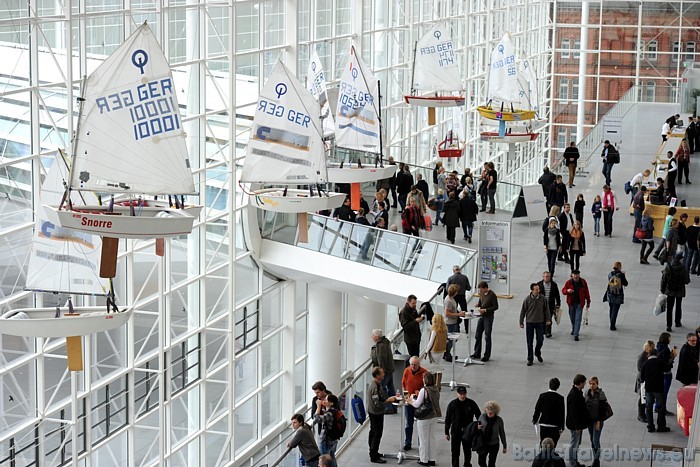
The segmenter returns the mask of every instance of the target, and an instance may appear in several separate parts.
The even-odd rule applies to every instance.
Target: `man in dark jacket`
[[[407,197],[414,183],[413,177],[408,166],[403,163],[399,163],[399,170],[396,176],[396,181],[398,196],[398,200],[400,207],[401,212],[406,208]]]
[[[698,364],[700,356],[699,352],[698,339],[697,335],[691,332],[687,334],[687,341],[682,347],[679,354],[676,378],[684,386],[698,383],[698,375],[699,371]]]
[[[429,187],[428,183],[424,180],[422,174],[418,173],[416,176],[416,180],[417,180],[415,185],[416,187],[423,195],[424,200],[427,202],[429,198]]]
[[[682,327],[682,300],[686,293],[685,287],[690,281],[689,274],[683,263],[683,254],[678,252],[675,256],[672,264],[667,264],[662,273],[660,288],[661,293],[667,294],[667,308],[666,310],[667,332],[672,332],[672,325],[674,322],[674,307],[675,309],[675,327]]]
[[[649,354],[649,357],[642,367],[640,373],[640,380],[644,385],[645,390],[646,412],[647,424],[648,432],[667,432],[671,430],[666,426],[666,406],[664,386],[664,374],[667,363],[657,357],[657,349],[652,349]],[[656,402],[659,408],[657,419],[657,427],[654,426],[653,415],[653,407]]]
[[[578,449],[581,443],[583,430],[588,428],[590,423],[590,419],[585,399],[583,393],[583,388],[586,383],[586,377],[581,374],[577,374],[573,380],[573,385],[567,397],[566,422],[566,426],[571,432],[571,436],[569,458],[569,467],[584,467],[577,460]]]
[[[471,467],[471,446],[469,442],[463,439],[463,434],[468,425],[480,417],[481,412],[476,402],[467,397],[467,390],[465,386],[459,386],[456,388],[457,398],[452,400],[447,406],[445,418],[445,438],[451,443],[451,451],[452,467],[460,467],[459,459],[460,457],[460,447],[464,452],[465,459],[463,465],[466,467]]]
[[[464,237],[469,243],[472,243],[472,236],[474,223],[477,219],[479,208],[473,196],[468,193],[468,189],[465,187],[462,198],[459,200],[460,210],[460,219],[462,226]]]
[[[547,322],[551,327],[551,316],[547,300],[540,293],[539,285],[533,282],[530,286],[531,293],[523,300],[519,320],[520,329],[526,328],[527,356],[527,366],[533,366],[533,339],[536,335],[536,345],[534,351],[534,355],[540,363],[544,361],[541,354],[544,338],[544,327]]]
[[[569,263],[571,260],[568,252],[571,238],[570,235],[570,230],[572,229],[574,220],[571,211],[571,207],[568,202],[563,205],[562,210],[558,216],[559,227],[562,238],[561,250],[558,256],[558,260]]]
[[[568,168],[569,177],[568,182],[568,187],[571,188],[575,186],[573,182],[574,180],[576,170],[577,162],[580,156],[576,143],[572,141],[569,146],[565,151],[563,156],[564,158],[564,162]]]
[[[393,374],[395,369],[391,342],[384,336],[382,329],[374,329],[372,332],[372,339],[374,343],[371,349],[371,361],[373,366],[380,367],[384,370],[385,374],[381,382],[382,389],[389,395],[395,394],[395,387],[393,381]],[[388,412],[396,413],[396,408],[388,404],[387,409]]]
[[[305,423],[303,415],[299,414],[295,414],[292,418],[292,426],[295,431],[287,445],[288,448],[293,448],[298,447],[301,455],[303,458],[306,466],[311,467],[317,467],[319,462],[320,452],[314,438],[314,436],[308,424]]]
[[[556,179],[556,175],[550,171],[546,165],[543,170],[543,173],[538,180],[538,183],[542,186],[543,194],[547,200],[546,207],[548,214],[551,207],[550,192],[551,187],[555,183]]]
[[[419,316],[416,308],[417,302],[417,297],[412,294],[408,296],[405,306],[399,311],[399,320],[404,332],[404,341],[407,347],[410,357],[419,355],[420,353],[421,332],[420,327],[420,323],[424,320],[424,316]]]
[[[552,378],[549,382],[549,390],[541,394],[537,401],[533,415],[533,424],[539,424],[540,430],[540,439],[541,443],[545,438],[551,438],[553,441],[553,447],[555,447],[565,427],[565,401],[563,396],[557,393],[560,383],[559,378]]]
[[[609,156],[618,154],[618,152],[614,145],[611,144],[609,140],[605,140],[603,150],[602,148],[601,156],[603,163],[603,167],[602,171],[605,178],[605,185],[611,185],[611,173],[614,163],[608,160]]]
[[[550,205],[556,205],[562,208],[564,204],[568,201],[568,193],[565,185],[562,180],[562,176],[557,174],[555,183],[551,185],[549,192],[549,201]]]
[[[334,210],[332,216],[336,219],[341,221],[354,222],[356,221],[356,216],[355,212],[351,208],[351,200],[349,196],[345,198],[345,199],[342,205]]]
[[[540,292],[544,295],[548,302],[549,309],[553,320],[555,319],[556,311],[561,305],[561,299],[557,284],[552,279],[551,273],[548,271],[543,272],[543,280],[537,283],[540,288]],[[548,339],[552,337],[552,325],[550,321],[550,325],[545,325],[545,335]]]
[[[381,383],[385,377],[385,373],[382,367],[375,366],[372,371],[372,380],[368,388],[367,395],[367,410],[370,421],[370,428],[368,440],[369,448],[369,455],[372,463],[386,463],[386,460],[382,458],[379,449],[383,431],[385,404],[391,403],[397,400],[395,395],[389,396],[385,391]]]

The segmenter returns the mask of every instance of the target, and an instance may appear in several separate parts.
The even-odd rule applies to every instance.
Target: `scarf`
[[[575,239],[579,239],[581,237],[582,231],[579,229],[572,229],[570,232],[570,236]]]

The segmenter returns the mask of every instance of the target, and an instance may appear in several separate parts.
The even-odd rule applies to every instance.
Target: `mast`
[[[73,136],[71,156],[71,163],[69,169],[68,183],[64,197],[59,207],[59,209],[63,207],[65,202],[68,204],[69,209],[72,209],[71,194],[71,190],[74,173],[75,159],[77,148],[78,140],[80,132],[85,98],[83,97],[85,94],[85,88],[87,80],[87,75],[83,75],[81,82],[81,96],[77,98],[79,108],[78,117],[75,134]]]
[[[381,112],[381,93],[380,80],[377,80],[377,89],[379,102],[377,116],[379,124],[379,139],[380,151],[379,155],[380,161],[380,165],[382,168],[384,167],[383,162],[383,140],[382,136],[383,130]],[[414,51],[415,54],[415,48]]]
[[[413,57],[413,62],[411,80],[411,95],[415,94],[414,83],[415,72],[416,62],[417,44],[418,40],[414,42]]]

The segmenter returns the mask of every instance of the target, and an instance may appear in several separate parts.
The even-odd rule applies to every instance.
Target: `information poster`
[[[527,213],[528,221],[542,220],[546,218],[548,214],[546,203],[546,199],[543,193],[541,185],[537,184],[538,185],[527,185],[522,187],[522,195],[524,199]]]
[[[500,296],[510,296],[510,279],[511,269],[510,265],[511,255],[510,249],[511,245],[511,221],[481,220],[479,224],[479,258],[477,280],[489,282],[489,288]]]

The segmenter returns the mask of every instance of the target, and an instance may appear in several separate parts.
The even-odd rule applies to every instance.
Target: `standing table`
[[[466,322],[467,330],[467,338],[468,346],[467,357],[463,360],[458,360],[459,363],[463,363],[464,368],[465,367],[471,364],[484,365],[485,363],[471,358],[472,346],[472,333],[470,327],[470,321],[476,317],[480,317],[480,313],[473,311],[469,312],[465,312],[465,316],[460,318]]]
[[[455,377],[455,364],[457,360],[453,356],[451,364],[452,376],[450,381],[441,383],[444,386],[449,386],[450,390],[454,390],[458,386],[464,386],[468,388],[470,387],[469,384],[456,382]],[[457,332],[458,333],[449,333],[448,338],[452,343],[452,351],[453,355],[456,355],[455,351],[456,347],[456,342],[461,338],[461,334]]]
[[[398,407],[401,415],[400,438],[400,447],[398,452],[394,453],[384,453],[383,458],[396,458],[399,465],[405,460],[420,460],[419,456],[412,454],[408,454],[404,451],[405,441],[405,425],[406,421],[405,412],[405,408],[408,404],[406,402],[406,395],[405,392],[403,398],[397,402],[393,402],[392,405]]]

